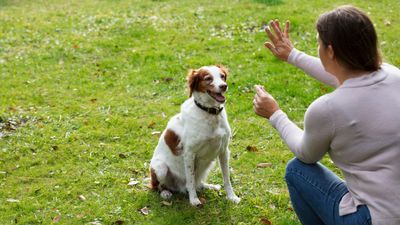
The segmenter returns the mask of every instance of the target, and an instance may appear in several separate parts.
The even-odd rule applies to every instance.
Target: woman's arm
[[[308,55],[294,48],[293,48],[289,54],[287,62],[301,69],[306,73],[318,80],[330,86],[335,88],[339,86],[339,83],[335,76],[325,71],[325,70],[319,58]]]
[[[330,148],[330,143],[334,134],[334,126],[330,118],[330,110],[329,106],[326,102],[326,96],[322,96],[310,105],[305,115],[304,126],[304,131],[294,124],[280,108],[276,100],[261,86],[257,85],[255,86],[256,94],[253,101],[253,109],[257,115],[267,118],[273,126],[278,132],[289,148],[300,160],[306,163],[314,163],[320,160]]]
[[[265,28],[267,35],[271,42],[265,42],[264,44],[271,52],[274,55],[281,60],[286,61],[295,66],[301,69],[316,79],[330,86],[334,87],[338,87],[339,83],[336,77],[325,71],[320,59],[306,54],[294,48],[290,40],[289,35],[289,29],[290,25],[289,21],[286,21],[284,31],[281,30],[278,19],[270,22],[269,26]],[[273,28],[274,33],[272,33],[270,26]]]
[[[330,148],[330,143],[334,134],[334,129],[333,124],[329,117],[329,109],[323,97],[321,97],[314,102],[308,109],[305,115],[304,126],[304,131],[291,121],[283,111],[279,110],[274,113],[270,118],[270,122],[279,133],[281,137],[298,159],[306,163],[314,163],[320,160]]]

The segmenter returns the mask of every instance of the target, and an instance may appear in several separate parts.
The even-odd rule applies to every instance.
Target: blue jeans
[[[298,217],[303,225],[364,225],[371,224],[371,217],[367,206],[365,205],[358,206],[357,211],[351,214],[339,216],[339,203],[342,198],[348,191],[345,183],[331,171],[321,164],[320,163],[312,164],[306,164],[294,157],[287,165],[285,178],[287,183],[293,207]]]

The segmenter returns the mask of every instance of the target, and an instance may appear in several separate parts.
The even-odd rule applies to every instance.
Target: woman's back
[[[357,205],[367,204],[374,220],[383,220],[397,216],[400,220],[400,210],[396,207],[400,201],[400,99],[400,70],[385,63],[381,69],[368,75],[346,80],[338,89],[322,98],[329,107],[328,113],[332,121],[333,131],[329,154],[337,166],[343,171],[349,191],[343,198],[340,205],[340,209],[343,214],[356,210]]]

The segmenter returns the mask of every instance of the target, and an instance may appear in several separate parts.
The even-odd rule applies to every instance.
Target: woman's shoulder
[[[389,74],[396,75],[400,77],[400,69],[397,67],[391,64],[387,63],[382,63],[381,68],[381,70]]]
[[[314,100],[309,106],[307,110],[310,114],[310,112],[315,113],[325,113],[330,111],[330,102],[332,97],[332,93],[330,93],[321,96]]]

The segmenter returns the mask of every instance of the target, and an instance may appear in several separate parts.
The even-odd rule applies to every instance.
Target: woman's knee
[[[288,184],[293,182],[294,179],[291,178],[293,178],[297,179],[298,175],[302,174],[305,172],[302,170],[306,170],[310,164],[307,164],[295,157],[294,159],[289,160],[286,166],[285,175],[285,179]]]

